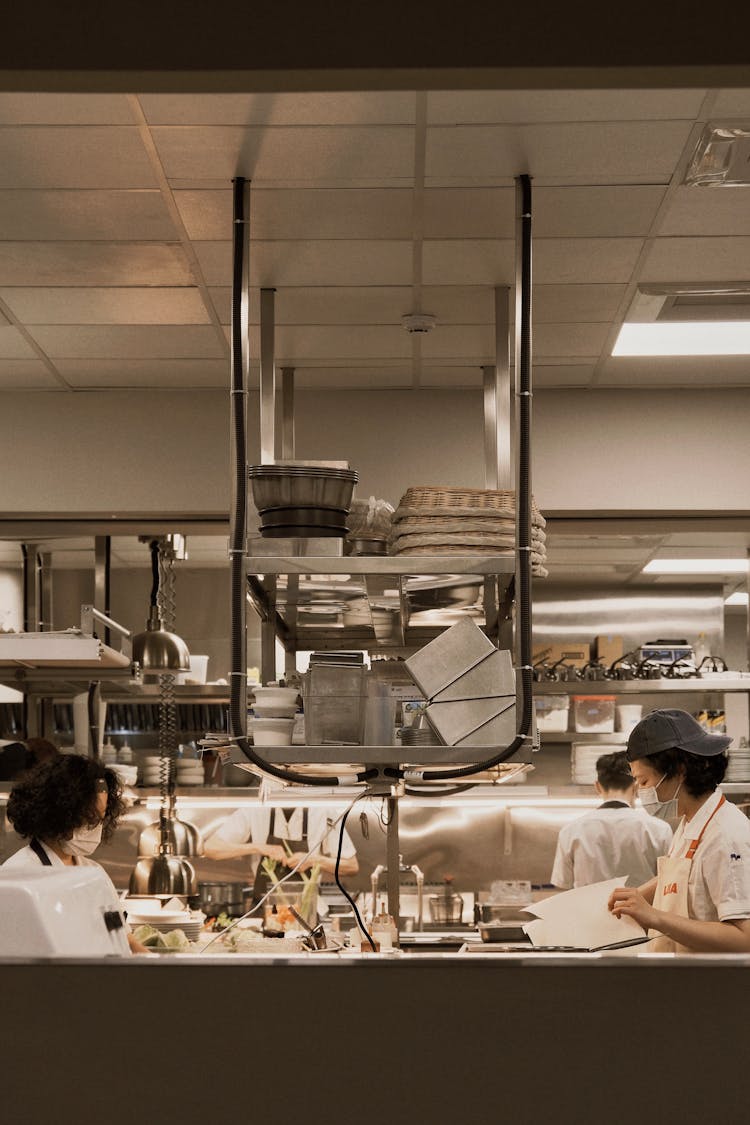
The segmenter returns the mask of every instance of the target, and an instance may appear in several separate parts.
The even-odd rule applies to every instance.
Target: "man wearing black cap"
[[[662,952],[750,952],[750,822],[738,808],[727,801],[718,787],[726,772],[729,737],[706,733],[691,715],[682,710],[668,709],[651,712],[630,732],[627,754],[643,808],[677,827],[669,854],[659,860],[657,877],[638,888],[618,888],[612,894],[609,905],[615,916],[628,915],[657,935],[649,949]]]

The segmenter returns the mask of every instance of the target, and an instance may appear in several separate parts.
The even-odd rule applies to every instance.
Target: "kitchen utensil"
[[[201,909],[207,916],[215,916],[221,913],[226,913],[231,916],[239,916],[245,913],[244,898],[245,887],[239,882],[206,882],[200,881],[197,890]]]
[[[143,856],[138,859],[130,879],[129,889],[132,894],[165,894],[194,895],[197,891],[197,883],[195,871],[188,859],[171,854],[162,854],[154,856]]]
[[[309,507],[342,510],[348,512],[358,474],[350,470],[300,468],[268,465],[248,467],[254,504],[261,514],[268,509]]]
[[[283,507],[276,509],[265,509],[261,514],[261,529],[269,528],[279,525],[303,525],[328,527],[333,525],[346,527],[347,509],[307,507]]]
[[[255,745],[280,746],[286,746],[291,745],[295,719],[291,718],[254,718],[248,721],[249,731],[252,735]]]
[[[279,687],[274,685],[265,687],[258,686],[251,690],[256,704],[278,707],[289,707],[294,706],[296,710],[296,704],[299,692],[296,688]]]
[[[436,924],[449,926],[461,924],[463,907],[463,901],[461,896],[448,890],[447,893],[427,896],[430,913],[431,921]]]

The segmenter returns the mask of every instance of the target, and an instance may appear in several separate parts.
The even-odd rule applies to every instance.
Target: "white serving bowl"
[[[253,689],[253,694],[255,699],[255,703],[262,706],[283,707],[296,707],[296,702],[299,692],[294,688],[283,688],[276,686],[271,686],[267,687],[257,687]]]
[[[296,705],[284,706],[276,706],[268,704],[256,704],[252,708],[255,717],[263,719],[270,719],[274,718],[281,719],[293,719],[296,713],[297,709]]]
[[[284,746],[291,745],[294,723],[294,718],[254,718],[249,724],[254,743],[258,745],[277,746]]]

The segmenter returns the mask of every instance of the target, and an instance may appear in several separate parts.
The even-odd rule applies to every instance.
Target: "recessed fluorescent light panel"
[[[746,125],[711,123],[703,130],[695,151],[686,171],[684,182],[690,186],[716,186],[731,187],[748,186],[750,182],[750,126]]]
[[[642,572],[646,574],[690,574],[727,575],[748,573],[748,561],[744,559],[728,559],[674,558],[672,559],[654,559],[647,563]]]
[[[748,607],[750,599],[748,592],[736,591],[725,599],[724,605],[728,607],[735,606],[741,606]]]
[[[722,321],[690,322],[679,322],[623,323],[612,353],[613,356],[694,356],[750,355],[750,321]]]

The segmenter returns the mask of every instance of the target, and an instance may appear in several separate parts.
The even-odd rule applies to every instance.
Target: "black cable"
[[[462,794],[472,789],[477,788],[475,784],[468,783],[454,786],[431,786],[423,788],[417,788],[406,786],[404,791],[407,796],[414,796],[418,797],[427,796],[450,796]]]
[[[340,880],[339,871],[342,854],[343,842],[346,821],[353,805],[353,803],[345,812],[342,818],[340,827],[336,860],[334,875],[335,881],[339,889],[351,906],[353,910],[360,932],[364,934],[373,952],[376,952],[375,942],[362,921],[357,905]]]
[[[160,579],[159,578],[159,562],[158,558],[159,550],[159,541],[155,539],[150,542],[152,578],[152,586],[150,596],[150,605],[155,608],[158,604],[158,596]]]

